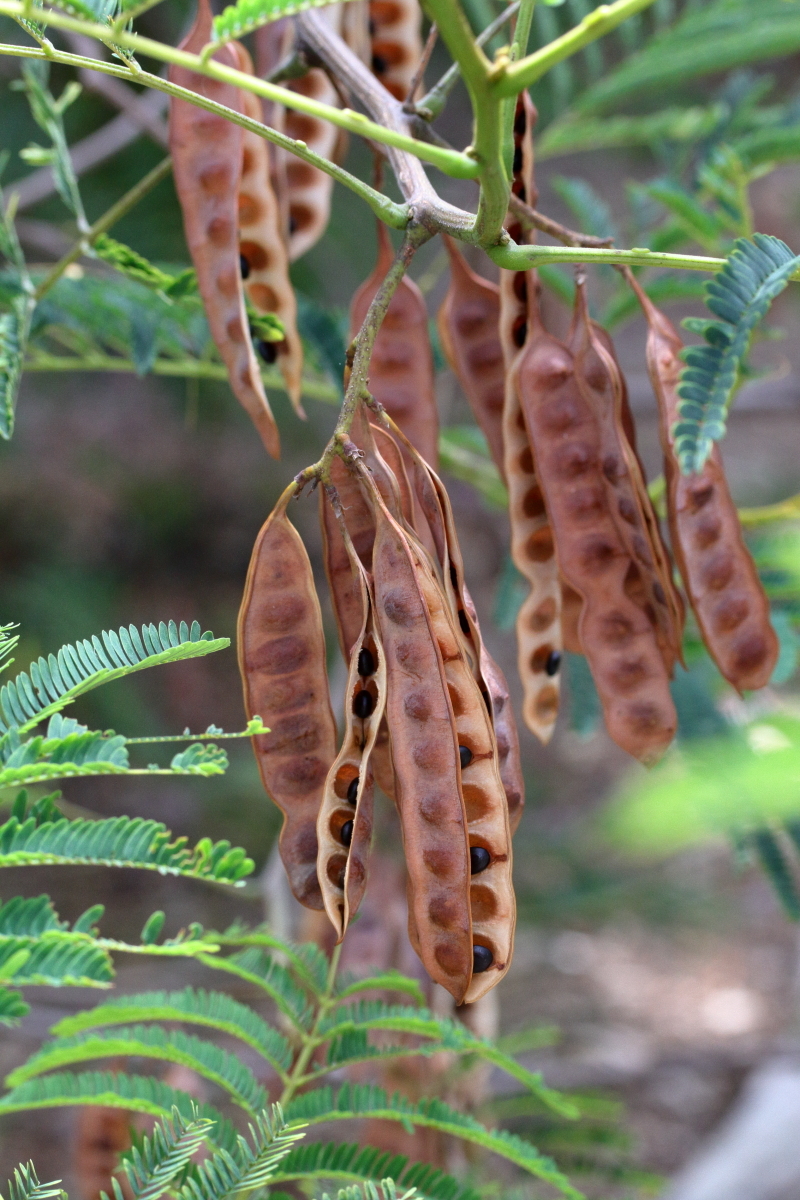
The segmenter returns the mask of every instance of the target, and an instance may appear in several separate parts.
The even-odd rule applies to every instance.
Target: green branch
[[[629,17],[638,13],[651,5],[655,0],[617,0],[614,4],[600,6],[586,16],[578,25],[546,46],[513,64],[509,64],[494,82],[493,91],[498,96],[513,96],[528,88],[553,67],[598,38],[610,32]]]
[[[510,243],[486,248],[487,255],[499,266],[507,270],[520,271],[546,264],[583,264],[590,263],[647,267],[664,267],[676,269],[717,272],[724,264],[726,259],[651,251],[645,248],[634,248],[630,250],[563,246],[523,246]]]
[[[418,113],[427,120],[433,120],[441,113],[448,97],[461,75],[461,69],[458,62],[454,62],[439,80],[415,106]],[[520,9],[520,0],[516,0],[497,17],[482,32],[475,40],[478,45],[485,46]]]
[[[91,37],[114,50],[118,48],[192,71],[234,86],[289,108],[325,120],[349,132],[411,153],[456,178],[471,178],[477,175],[477,165],[465,154],[415,139],[407,135],[387,129],[359,113],[327,105],[302,94],[226,66],[210,57],[216,47],[212,43],[200,54],[193,54],[129,31],[116,31],[105,25],[75,18],[59,12],[25,4],[24,0],[0,0],[0,13],[11,17],[35,15],[37,21]],[[120,73],[124,77],[152,87],[165,83],[134,64]],[[46,55],[41,49],[33,57],[47,57],[50,61],[73,62],[82,56],[64,55],[61,51]],[[94,70],[106,70],[109,65],[90,58],[80,63]],[[209,107],[195,92],[186,92],[185,98],[202,107]],[[0,53],[19,53],[20,48],[5,45],[0,48]],[[266,128],[255,122],[257,133]],[[162,86],[160,90],[178,94]]]

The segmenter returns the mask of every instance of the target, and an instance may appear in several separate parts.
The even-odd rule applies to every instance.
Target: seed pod
[[[683,342],[671,322],[654,306],[632,275],[625,274],[638,297],[648,322],[647,359],[651,382],[658,400],[667,494],[668,518],[673,551],[705,644],[723,676],[739,691],[760,688],[769,682],[780,648],[769,618],[769,604],[743,537],[738,515],[729,491],[719,448],[715,445],[702,471],[688,476],[682,474],[675,451],[672,431],[679,418],[678,382],[683,365],[680,356]]]
[[[278,204],[270,179],[270,160],[268,143],[256,134],[243,129],[243,162],[238,202],[240,263],[246,297],[258,312],[276,314],[284,324],[285,338],[281,343],[265,343],[260,349],[264,358],[274,352],[292,404],[298,415],[305,417],[300,401],[302,386],[303,350],[297,327],[297,303],[289,277],[286,251],[282,238]],[[260,122],[262,118],[261,101],[250,93],[242,92],[244,114]],[[253,74],[253,66],[249,55],[242,45],[233,42],[241,70]]]
[[[422,43],[420,31],[422,13],[417,0],[370,0],[369,9],[371,40],[371,64],[373,72],[396,99],[405,100],[408,96],[415,72],[422,54]]]
[[[358,583],[363,616],[359,635],[352,649],[345,698],[345,731],[342,747],[328,774],[317,824],[318,854],[317,871],[326,910],[340,941],[359,906],[366,887],[368,858],[373,827],[373,782],[371,757],[383,716],[386,694],[386,670],[383,651],[376,633],[366,577],[345,530],[343,536]]]
[[[336,753],[336,729],[328,692],[325,645],[320,609],[308,556],[300,537],[286,516],[286,505],[297,489],[294,483],[286,489],[258,535],[251,558],[238,624],[239,663],[243,680],[245,707],[248,717],[259,715],[270,732],[252,739],[264,787],[285,816],[279,846],[292,890],[299,902],[311,908],[322,908],[322,898],[316,872],[317,847],[316,824],[325,780]]]
[[[577,385],[573,357],[568,348],[542,328],[535,303],[529,311],[531,334],[516,367],[518,393],[536,457],[536,473],[555,537],[562,578],[583,598],[579,635],[600,696],[610,736],[624,749],[647,764],[657,760],[674,736],[677,720],[669,689],[668,676],[650,619],[626,592],[626,581],[633,562],[617,528],[602,467],[602,432],[596,411]]]
[[[280,447],[278,430],[265,394],[249,332],[239,260],[238,217],[237,204],[242,167],[243,133],[241,127],[184,100],[172,99],[170,111],[170,145],[176,189],[182,209],[185,232],[211,334],[227,368],[231,389],[252,419],[269,454],[279,458]],[[237,88],[173,65],[169,72],[170,81],[239,112],[243,110],[242,94]],[[207,0],[200,0],[195,23],[180,48],[198,53],[212,38],[212,14]],[[212,56],[224,65],[238,67],[236,50],[224,45]]]
[[[435,467],[438,460],[438,415],[435,396],[434,366],[428,330],[427,310],[423,296],[416,284],[404,275],[393,297],[375,342],[371,360],[368,385],[371,393],[386,409],[426,461]],[[388,232],[383,224],[378,222],[378,258],[374,271],[356,292],[351,303],[350,320],[351,338],[361,328],[369,307],[393,261],[394,255]]]
[[[601,438],[600,449],[603,479],[613,519],[631,560],[625,590],[646,614],[653,625],[667,671],[672,674],[676,659],[680,656],[684,612],[672,581],[672,570],[637,458],[623,429],[621,372],[597,332],[599,327],[589,320],[584,278],[580,276],[577,281],[575,311],[569,340],[574,354],[576,380],[584,398],[595,414]]]
[[[582,597],[561,578],[561,622],[562,642],[564,650],[574,654],[583,654],[583,649],[580,641],[579,628],[580,618],[583,604]]]
[[[345,43],[357,56],[364,63],[369,66],[371,62],[371,42],[369,5],[368,0],[350,0],[342,6],[342,22],[341,35]]]
[[[363,622],[363,608],[359,575],[355,573],[339,521],[324,489],[320,489],[320,514],[323,542],[323,557],[342,653],[346,662],[350,661],[353,648],[361,633]],[[358,558],[370,570],[375,528],[372,511],[365,499],[358,479],[339,456],[335,456],[331,463],[331,482],[337,493],[338,501],[345,516],[346,525]]]
[[[505,470],[502,435],[502,415],[504,395],[504,359],[499,337],[500,301],[499,288],[470,269],[456,243],[445,235],[444,241],[450,257],[451,271],[450,285],[437,317],[437,324],[444,353],[466,397],[476,421],[486,438],[492,456],[503,478]]]
[[[482,643],[481,648],[480,672],[487,689],[491,706],[491,714],[497,748],[499,771],[506,799],[510,835],[514,835],[520,823],[525,801],[524,781],[520,758],[519,739],[513,707],[504,673]]]

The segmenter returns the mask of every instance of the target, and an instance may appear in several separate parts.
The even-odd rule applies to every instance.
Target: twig
[[[534,209],[512,193],[509,199],[509,208],[525,230],[535,229],[551,236],[568,246],[583,247],[607,247],[613,244],[614,238],[601,238],[573,231]]]
[[[99,73],[88,68],[82,68],[78,74],[83,86],[101,96],[126,115],[155,141],[164,148],[168,148],[168,128],[159,115],[165,104],[162,100],[157,107],[157,111],[153,111],[153,105],[147,103],[148,95],[142,96],[120,80]],[[74,52],[99,61],[105,61],[96,52],[96,44],[86,36],[65,29],[63,36]]]
[[[438,38],[438,29],[434,22],[430,28],[420,61],[413,75],[403,107],[403,111],[410,114],[415,114],[414,97],[422,81]]]
[[[416,113],[427,121],[435,119],[441,112],[451,91],[461,77],[461,69],[458,63],[453,63],[437,83],[415,106]],[[488,25],[476,39],[477,45],[484,46],[516,15],[520,6],[520,0],[515,0],[493,21]]]

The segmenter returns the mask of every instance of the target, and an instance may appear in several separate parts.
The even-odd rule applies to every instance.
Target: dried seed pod
[[[324,490],[320,489],[320,517],[322,530],[324,563],[338,631],[341,650],[346,662],[350,661],[353,646],[360,635],[363,623],[363,608],[358,575],[354,573],[350,557],[340,524]],[[331,482],[336,491],[357,556],[367,569],[371,569],[371,563],[375,529],[373,513],[364,496],[357,477],[337,455],[331,462]]]
[[[349,0],[346,4],[342,5],[342,21],[341,36],[346,44],[366,65],[370,65],[372,52],[371,43],[369,5],[368,0]]]
[[[418,931],[418,952],[429,974],[461,1002],[470,984],[472,972],[472,934],[469,901],[470,870],[465,808],[460,784],[458,746],[442,660],[432,634],[428,612],[419,585],[417,568],[406,535],[386,510],[373,489],[377,526],[373,564],[373,581],[376,618],[386,658],[388,685],[386,715],[391,731],[396,787],[409,879],[409,934]]]
[[[342,747],[328,774],[317,823],[318,851],[317,871],[326,910],[340,941],[359,906],[366,887],[368,858],[373,827],[373,782],[371,758],[383,717],[386,694],[386,669],[382,647],[376,633],[366,577],[345,529],[343,536],[358,584],[363,615],[359,635],[352,648],[345,699],[345,729]],[[338,499],[331,506],[338,506]]]
[[[561,579],[561,628],[563,649],[573,654],[583,654],[583,649],[580,641],[579,626],[583,602],[581,596],[572,588]]]
[[[602,467],[602,432],[596,410],[578,386],[573,357],[568,348],[542,328],[535,303],[528,313],[532,332],[516,366],[518,393],[536,458],[536,473],[555,537],[560,571],[565,581],[584,599],[578,632],[603,705],[607,728],[618,745],[646,763],[656,761],[674,736],[677,721],[666,670],[650,619],[629,596],[625,584],[634,562],[618,530]]]
[[[396,290],[376,339],[370,364],[369,387],[371,393],[386,409],[426,461],[436,466],[438,459],[438,413],[436,405],[434,369],[425,301],[416,284],[405,275]],[[388,232],[383,224],[378,222],[378,258],[374,271],[356,292],[351,303],[350,320],[351,337],[355,336],[363,323],[369,307],[393,261],[394,254]]]
[[[396,99],[403,100],[407,98],[423,50],[420,29],[422,15],[418,0],[370,0],[369,7],[371,42],[371,64],[373,72]]]
[[[305,417],[301,404],[303,350],[297,327],[297,303],[289,277],[288,259],[282,238],[279,207],[270,179],[270,160],[268,143],[256,134],[243,129],[243,162],[238,201],[240,264],[246,298],[258,312],[276,314],[284,325],[285,337],[282,342],[256,343],[259,352],[266,361],[276,361],[285,381],[288,395],[298,415]],[[255,95],[242,92],[243,108],[246,115],[256,120],[262,120],[261,102]],[[249,55],[242,45],[234,43],[241,70],[253,74],[253,66]]]
[[[480,672],[487,689],[491,706],[491,714],[497,748],[499,771],[506,799],[510,835],[514,835],[520,823],[525,801],[524,781],[521,764],[518,732],[506,677],[483,643],[481,647]]]
[[[681,651],[683,608],[673,585],[671,567],[637,458],[624,431],[623,418],[621,372],[597,331],[599,327],[589,320],[584,277],[577,279],[575,310],[570,338],[574,356],[576,382],[585,399],[594,411],[601,437],[600,452],[604,485],[617,530],[632,562],[625,582],[628,594],[643,610],[653,624],[667,671],[671,674]]]
[[[322,898],[316,872],[317,846],[316,823],[326,777],[336,754],[336,729],[328,690],[325,646],[320,609],[309,559],[301,539],[286,515],[286,506],[298,487],[293,482],[284,492],[257,537],[251,559],[238,624],[239,662],[243,680],[245,707],[248,717],[259,715],[271,732],[253,738],[254,750],[265,789],[284,814],[279,850],[295,897],[309,908],[322,908]]]
[[[450,258],[451,270],[450,285],[437,317],[437,324],[444,353],[464,392],[476,421],[484,434],[493,458],[501,474],[505,478],[502,430],[502,416],[505,382],[504,358],[499,336],[500,300],[499,288],[470,269],[456,243],[445,235],[444,240]]]
[[[723,676],[739,691],[760,688],[768,683],[778,657],[779,645],[769,617],[769,604],[743,537],[736,508],[729,491],[719,448],[715,445],[702,471],[688,476],[682,474],[675,451],[672,430],[679,417],[678,383],[683,364],[680,358],[683,342],[671,322],[655,307],[631,274],[627,279],[637,294],[648,322],[647,361],[651,381],[658,400],[667,494],[668,517],[673,552],[706,646]]]
[[[243,132],[241,127],[184,100],[172,99],[170,111],[170,145],[176,189],[182,209],[186,237],[212,336],[227,368],[231,389],[252,419],[268,452],[277,459],[280,452],[279,433],[264,390],[249,331],[239,259],[238,198],[242,167]],[[237,88],[173,65],[169,72],[170,81],[240,112],[243,108],[242,94]],[[207,0],[200,0],[195,23],[180,48],[198,53],[212,38],[212,14]],[[238,68],[237,52],[230,46],[223,46],[212,56],[225,65]]]

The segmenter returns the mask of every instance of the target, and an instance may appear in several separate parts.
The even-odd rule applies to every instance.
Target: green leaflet
[[[115,631],[103,631],[100,638],[96,636],[63,646],[56,655],[41,657],[29,666],[29,673],[23,672],[0,689],[0,734],[15,728],[22,734],[46,718],[58,712],[80,695],[100,685],[152,666],[201,656],[229,647],[230,638],[215,639],[211,633],[202,633],[196,620],[189,629],[186,621],[143,625],[140,632],[133,624]]]
[[[249,1127],[250,1142],[240,1135],[236,1140],[235,1148],[229,1152],[222,1149],[201,1164],[177,1194],[180,1200],[225,1200],[264,1187],[272,1178],[295,1144],[304,1137],[304,1126],[294,1120],[288,1125],[278,1104],[272,1106],[271,1114],[264,1110]]]
[[[5,938],[0,941],[0,979],[7,983],[26,985],[108,987],[113,977],[110,955],[105,949],[87,940],[75,941],[58,934],[45,935],[38,939],[25,939]]]
[[[113,266],[124,275],[171,299],[180,299],[197,294],[196,272],[192,269],[187,269],[174,276],[163,271],[133,249],[105,234],[100,234],[92,243],[95,252],[99,258]]]
[[[213,1122],[197,1115],[187,1120],[175,1107],[171,1115],[155,1125],[152,1136],[143,1138],[140,1145],[135,1145],[122,1156],[121,1167],[127,1180],[133,1200],[157,1200],[200,1148],[213,1128]],[[123,1194],[117,1179],[113,1177],[115,1200],[121,1200]]]
[[[295,1179],[318,1178],[345,1180],[370,1179],[377,1182],[390,1175],[401,1187],[416,1187],[420,1197],[426,1200],[478,1200],[478,1192],[437,1168],[425,1163],[408,1164],[408,1156],[396,1155],[371,1147],[345,1143],[306,1142],[294,1148],[281,1164],[272,1182],[288,1182]]]
[[[251,1072],[240,1059],[211,1042],[178,1030],[165,1030],[158,1026],[140,1026],[88,1031],[49,1042],[7,1077],[7,1083],[12,1087],[48,1071],[101,1058],[124,1057],[153,1058],[187,1067],[227,1091],[233,1101],[253,1115],[267,1103],[266,1094]]]
[[[685,108],[667,107],[655,113],[642,116],[619,116],[602,118],[569,116],[548,126],[537,146],[538,161],[580,151],[593,151],[598,149],[650,145],[662,140],[684,143],[693,143],[712,132],[722,115],[722,105],[712,105],[708,107],[694,106]]]
[[[450,426],[440,432],[439,447],[442,468],[451,475],[473,486],[491,508],[507,509],[508,494],[496,466],[490,457],[484,436],[476,426]]]
[[[686,363],[678,390],[681,399],[680,418],[672,430],[676,453],[684,475],[701,470],[715,442],[724,437],[727,412],[754,329],[800,265],[800,259],[778,238],[756,233],[751,241],[739,238],[724,266],[706,286],[706,305],[720,320],[703,322],[691,321],[689,327],[705,336],[706,346],[688,348],[682,353]]]
[[[535,1176],[551,1184],[572,1200],[580,1200],[580,1195],[550,1159],[540,1154],[533,1145],[503,1130],[490,1131],[473,1117],[459,1112],[437,1099],[422,1100],[417,1105],[397,1093],[390,1098],[383,1089],[370,1085],[345,1085],[335,1094],[329,1086],[298,1096],[287,1108],[289,1120],[303,1120],[315,1124],[330,1120],[347,1120],[369,1115],[377,1118],[398,1121],[408,1128],[418,1125],[437,1129],[501,1155]]]
[[[0,315],[0,437],[9,440],[13,434],[17,399],[35,302],[31,295],[23,293],[12,300],[10,310]]]
[[[29,1005],[25,1002],[20,994],[0,986],[0,1025],[11,1026],[16,1024],[29,1012]]]
[[[50,1183],[40,1183],[37,1176],[33,1163],[31,1162],[26,1165],[21,1165],[14,1171],[14,1179],[9,1181],[8,1190],[9,1200],[49,1200],[54,1197],[62,1197],[66,1200],[66,1194],[59,1186],[61,1180]]]
[[[283,18],[317,8],[326,7],[337,0],[238,0],[235,5],[227,6],[220,15],[213,19],[213,38],[215,42],[229,41],[243,36],[264,25]]]
[[[66,1036],[87,1030],[146,1021],[179,1021],[212,1028],[244,1041],[265,1058],[280,1072],[290,1068],[293,1056],[287,1039],[250,1008],[226,994],[188,987],[180,991],[111,996],[107,1002],[92,1009],[84,1010],[62,1020],[50,1031],[59,1036]]]

